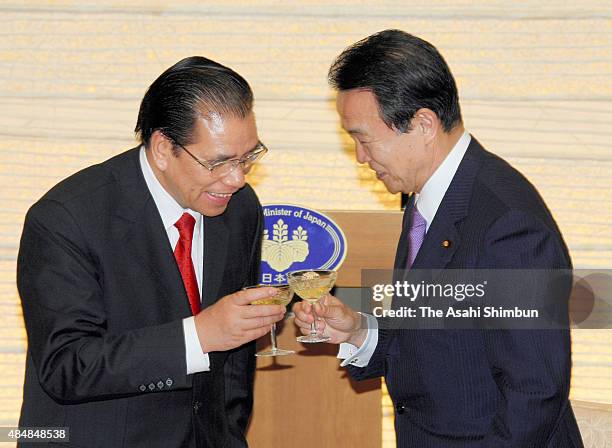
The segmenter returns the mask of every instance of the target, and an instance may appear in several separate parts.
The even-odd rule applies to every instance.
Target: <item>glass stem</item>
[[[270,334],[271,338],[272,350],[273,352],[277,351],[276,329],[276,323],[273,323],[271,326],[271,330]]]
[[[313,317],[314,319],[312,325],[311,323],[311,328],[310,335],[312,336],[316,336],[317,334],[316,320],[317,318],[314,308],[314,304],[312,307],[312,311]]]

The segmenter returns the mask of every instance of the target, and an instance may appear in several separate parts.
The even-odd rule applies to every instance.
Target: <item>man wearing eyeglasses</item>
[[[252,108],[253,98],[249,84],[236,72],[204,57],[188,57],[168,69],[150,86],[141,103],[136,129],[142,145],[75,174],[51,189],[27,212],[18,259],[18,282],[29,343],[20,427],[68,427],[71,446],[104,447],[246,447],[245,431],[251,410],[255,359],[254,341],[283,316],[284,307],[271,305],[249,306],[250,302],[275,294],[271,287],[241,292],[243,287],[257,283],[263,220],[260,204],[253,190],[245,182],[245,174],[268,150],[259,140]]]

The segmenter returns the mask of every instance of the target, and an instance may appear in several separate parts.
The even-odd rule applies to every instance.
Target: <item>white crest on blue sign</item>
[[[278,272],[282,272],[291,266],[295,262],[300,262],[305,260],[309,253],[308,237],[307,232],[302,226],[298,226],[292,233],[292,239],[288,240],[288,226],[281,217],[277,222],[273,224],[273,237],[270,241],[268,229],[264,229],[262,252],[262,260],[268,263],[272,269]]]

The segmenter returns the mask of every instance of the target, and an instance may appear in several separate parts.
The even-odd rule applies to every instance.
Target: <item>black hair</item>
[[[183,59],[163,72],[149,87],[141,103],[135,131],[142,144],[148,147],[153,133],[158,129],[176,145],[186,146],[193,143],[193,132],[197,117],[206,117],[210,114],[230,115],[244,119],[252,110],[253,98],[252,90],[246,80],[233,70],[209,59],[197,55]]]
[[[378,102],[381,118],[388,126],[403,132],[411,131],[410,122],[419,108],[427,108],[435,112],[447,133],[462,121],[457,89],[455,81],[449,68],[444,59],[434,46],[424,40],[400,30],[384,30],[359,41],[347,48],[336,58],[329,71],[328,78],[331,86],[340,91],[352,89],[364,89],[372,91]]]

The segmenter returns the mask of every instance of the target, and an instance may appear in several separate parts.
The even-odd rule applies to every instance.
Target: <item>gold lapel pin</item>
[[[443,248],[447,248],[446,249],[450,247],[451,245],[451,241],[447,239],[443,240],[441,244]]]

